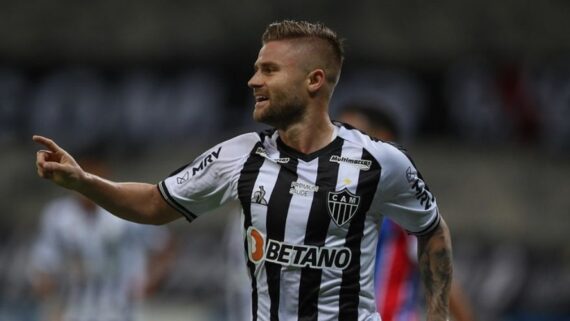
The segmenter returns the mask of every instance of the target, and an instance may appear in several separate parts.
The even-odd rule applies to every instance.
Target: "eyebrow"
[[[275,67],[279,67],[279,65],[277,63],[271,62],[264,62],[257,64],[256,62],[253,66],[254,71],[255,70],[259,70],[257,69],[261,68]]]

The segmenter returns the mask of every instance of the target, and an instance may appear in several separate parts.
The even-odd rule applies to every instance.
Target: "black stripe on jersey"
[[[339,140],[340,144],[331,153],[320,157],[315,185],[320,187],[314,195],[308,219],[304,244],[322,247],[325,243],[331,219],[327,211],[327,199],[328,191],[335,191],[338,179],[339,163],[331,162],[330,159],[333,154],[341,157],[343,140]],[[322,269],[316,269],[305,267],[301,272],[299,295],[299,302],[298,319],[305,321],[313,320],[316,321],[318,317],[318,302],[322,273]]]
[[[436,215],[428,225],[427,227],[422,230],[418,232],[411,232],[408,234],[412,234],[418,236],[424,236],[429,234],[436,229],[439,225],[441,221],[441,217],[439,214],[439,212],[437,212]]]
[[[172,207],[179,212],[190,222],[192,222],[197,216],[180,204],[173,198],[169,192],[167,187],[164,181],[161,181],[157,186],[158,190],[159,188],[159,193],[166,202]]]
[[[262,144],[258,142],[253,148],[248,159],[247,159],[241,172],[238,182],[238,195],[244,214],[244,230],[246,231],[252,225],[251,206],[251,199],[256,180],[260,169],[265,159],[254,153]],[[247,259],[247,265],[251,277],[252,287],[252,311],[253,321],[257,321],[257,305],[258,303],[257,288],[255,273],[255,264]],[[247,257],[248,248],[247,239],[244,242],[245,256]]]
[[[258,132],[258,134],[260,138],[261,142],[264,142],[266,137],[270,137],[269,138],[276,132],[276,129],[275,128],[271,128]]]
[[[282,164],[273,190],[268,201],[267,217],[266,219],[267,239],[275,240],[280,242],[284,241],[286,222],[292,195],[289,191],[292,183],[298,179],[297,170],[298,160],[294,158],[285,164]],[[280,287],[281,265],[266,261],[265,264],[267,274],[268,290],[271,302],[270,309],[270,321],[279,321],[279,305]]]
[[[368,151],[364,150],[361,159],[372,161],[371,167],[369,171],[361,171],[360,174],[356,192],[361,198],[361,202],[357,212],[351,222],[346,238],[345,246],[351,250],[352,254],[351,261],[348,266],[343,272],[339,302],[339,320],[348,321],[358,320],[358,312],[360,285],[360,271],[361,265],[360,261],[361,251],[361,243],[363,235],[366,214],[370,207],[379,183],[381,171],[380,165]]]

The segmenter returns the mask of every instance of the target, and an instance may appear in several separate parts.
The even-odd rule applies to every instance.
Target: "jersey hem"
[[[164,181],[161,181],[157,186],[161,195],[166,202],[173,208],[180,213],[190,222],[192,222],[196,217],[197,219],[197,215],[188,210],[176,201],[170,194]]]
[[[424,236],[429,234],[433,231],[440,225],[441,219],[439,212],[437,212],[435,218],[429,223],[427,227],[422,230],[415,232],[408,231],[408,234],[411,234],[417,236]]]

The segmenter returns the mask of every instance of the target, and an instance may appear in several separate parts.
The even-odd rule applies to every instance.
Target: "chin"
[[[275,127],[275,125],[264,113],[260,113],[260,112],[256,110],[253,114],[253,119],[255,122],[265,124],[270,126]]]
[[[263,121],[270,117],[271,111],[268,105],[263,106],[255,107],[253,111],[253,116],[254,120],[261,122],[265,122]]]
[[[253,113],[252,117],[253,115],[253,120],[257,122],[263,122],[263,118],[259,110],[255,109]]]

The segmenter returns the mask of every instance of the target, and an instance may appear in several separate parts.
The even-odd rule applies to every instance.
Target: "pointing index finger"
[[[48,148],[49,150],[53,152],[57,152],[62,150],[54,141],[48,138],[38,135],[34,135],[32,138],[34,142],[41,144]]]

